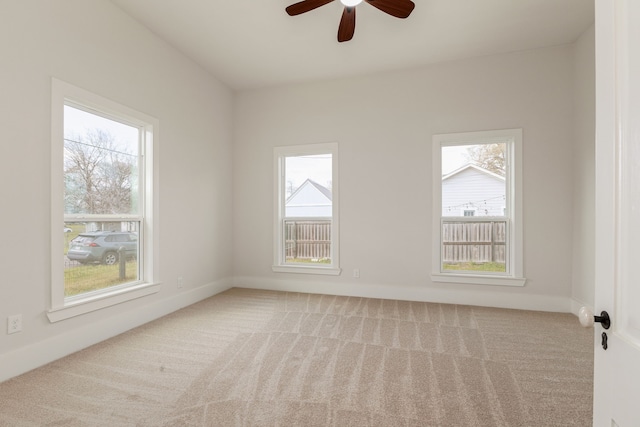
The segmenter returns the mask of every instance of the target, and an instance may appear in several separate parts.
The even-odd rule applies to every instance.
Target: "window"
[[[521,161],[522,130],[506,130],[439,135],[433,136],[433,147],[434,217],[433,280],[448,282],[522,286],[525,281],[522,274],[522,221],[521,202],[522,198]]]
[[[275,245],[273,270],[277,272],[286,272],[340,275],[338,248],[338,197],[337,144],[315,144],[302,146],[276,147],[274,151],[275,189],[274,237]]]
[[[158,233],[151,226],[155,214],[154,203],[153,143],[157,120],[73,86],[54,79],[52,85],[52,307],[49,313],[50,321],[57,321],[158,291],[153,284],[154,236]]]

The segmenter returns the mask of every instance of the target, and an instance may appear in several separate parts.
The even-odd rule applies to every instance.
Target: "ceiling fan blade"
[[[399,18],[406,18],[410,15],[416,5],[410,0],[364,0],[369,4],[373,6],[386,13]]]
[[[351,40],[354,34],[355,30],[355,22],[356,16],[355,11],[355,7],[345,7],[343,12],[338,31],[338,42],[343,42]]]
[[[291,16],[298,15],[309,11],[329,3],[334,0],[304,0],[297,3],[293,4],[289,6],[285,9],[287,13]]]

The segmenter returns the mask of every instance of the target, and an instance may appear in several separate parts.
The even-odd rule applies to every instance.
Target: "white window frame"
[[[432,254],[432,268],[431,281],[438,282],[490,285],[517,286],[524,286],[526,280],[523,275],[523,221],[522,202],[523,198],[522,171],[522,129],[497,130],[434,135],[432,140],[433,172],[433,214],[432,231],[433,235]],[[442,211],[442,147],[492,143],[507,143],[507,162],[506,187],[507,199],[506,211],[509,215],[504,215],[508,220],[507,238],[508,242],[507,258],[508,272],[504,273],[488,273],[461,271],[446,271],[442,269],[442,222],[443,218]]]
[[[47,316],[51,322],[56,322],[159,292],[158,234],[157,158],[154,154],[154,148],[158,141],[159,124],[157,119],[75,86],[53,78],[52,83],[51,133],[52,139],[51,152],[51,304]],[[138,281],[72,297],[64,297],[64,268],[61,249],[64,245],[62,226],[64,222],[64,172],[63,168],[64,156],[64,105],[69,105],[105,117],[110,117],[140,129],[142,141],[142,158],[144,173],[142,192],[144,200],[140,232],[140,240],[141,266]]]
[[[283,146],[274,148],[274,232],[274,263],[271,270],[281,273],[295,273],[325,275],[339,275],[341,271],[339,264],[339,178],[338,167],[339,163],[337,143],[321,143],[307,145]],[[294,265],[285,262],[285,254],[283,221],[285,217],[286,188],[285,175],[285,157],[330,154],[332,155],[332,212],[331,235],[331,264]]]

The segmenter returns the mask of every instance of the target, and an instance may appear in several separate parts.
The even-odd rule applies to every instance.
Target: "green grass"
[[[306,258],[287,258],[285,263],[295,263],[316,264],[331,264],[331,259],[327,258],[323,258],[318,260],[314,260]]]
[[[137,281],[137,275],[138,265],[136,260],[131,260],[126,263],[126,277],[123,281],[119,277],[119,262],[114,265],[90,264],[80,264],[65,268],[64,273],[65,298],[84,293],[103,289],[129,282]],[[86,224],[78,223],[65,223],[64,227],[70,228],[73,231],[64,233],[64,254],[67,254],[70,242],[81,233],[85,232]]]
[[[466,271],[472,271],[495,272],[506,272],[506,265],[503,263],[490,262],[480,263],[476,263],[467,262],[463,263],[443,263],[443,270]]]
[[[94,264],[80,265],[64,269],[65,298],[67,297],[102,289],[137,280],[137,274],[138,266],[136,260],[126,262],[126,277],[123,281],[119,277],[119,264],[110,265]]]

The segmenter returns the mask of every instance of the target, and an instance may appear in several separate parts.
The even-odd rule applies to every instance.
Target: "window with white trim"
[[[338,147],[336,143],[278,147],[274,149],[275,192],[274,233],[274,271],[283,272],[340,275],[338,238],[339,234],[338,207]]]
[[[153,144],[158,121],[141,113],[71,85],[54,79],[52,84],[52,302],[49,317],[52,322],[156,292],[153,280],[154,236],[158,233],[151,226],[154,215],[154,183]]]
[[[434,210],[433,233],[434,237],[432,277],[434,281],[520,286],[524,285],[522,258],[522,129],[505,130],[433,135],[433,202]]]

